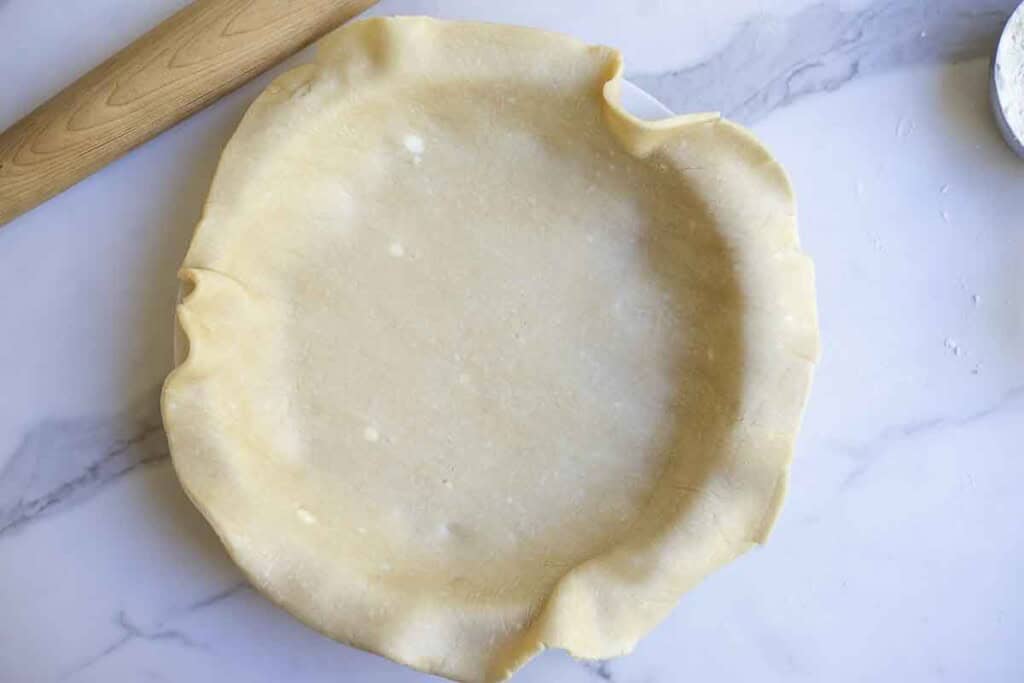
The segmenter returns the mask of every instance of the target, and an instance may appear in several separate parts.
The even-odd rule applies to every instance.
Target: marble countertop
[[[998,29],[1016,0],[625,0],[617,3],[384,0],[374,12],[468,17],[548,27],[623,49],[630,78],[679,112],[716,109],[752,127],[790,171],[799,199],[802,240],[817,264],[823,354],[794,463],[791,492],[771,540],[705,581],[631,655],[602,663],[581,663],[560,652],[545,652],[516,676],[517,683],[728,681],[1024,681],[1024,594],[1018,588],[1024,565],[1024,452],[1024,164],[1002,143],[987,106],[988,68]],[[158,389],[170,365],[175,276],[219,152],[245,107],[270,78],[264,76],[0,231],[0,681],[363,681],[409,683],[430,678],[315,635],[248,588],[175,482],[157,408]],[[112,0],[0,0],[0,129],[186,2]]]

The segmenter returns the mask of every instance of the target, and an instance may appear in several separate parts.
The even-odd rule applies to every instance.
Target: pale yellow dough
[[[500,681],[544,647],[564,648],[580,658],[603,658],[627,652],[704,576],[766,537],[784,494],[793,443],[818,349],[812,265],[798,247],[792,192],[780,167],[749,133],[711,113],[648,123],[632,118],[616,104],[622,62],[617,51],[526,28],[405,18],[354,23],[323,40],[315,62],[282,75],[255,101],[227,147],[181,272],[185,296],[176,314],[187,341],[187,358],[167,379],[162,407],[174,463],[185,489],[255,586],[310,626],[330,636],[423,670],[464,681]]]

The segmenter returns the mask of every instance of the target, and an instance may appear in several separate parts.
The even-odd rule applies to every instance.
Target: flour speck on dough
[[[401,243],[397,242],[393,242],[389,247],[389,253],[393,256],[397,258],[404,256],[404,248]]]
[[[403,139],[403,143],[406,149],[411,153],[417,155],[421,155],[424,151],[425,147],[423,139],[419,136],[414,134],[408,134]]]
[[[367,426],[363,432],[364,439],[369,442],[373,443],[379,441],[380,436],[379,432],[375,427],[371,426]]]

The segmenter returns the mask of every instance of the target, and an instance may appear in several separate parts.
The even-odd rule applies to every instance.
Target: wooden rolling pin
[[[0,226],[55,195],[287,57],[374,4],[375,0],[198,0],[166,20],[0,134]]]

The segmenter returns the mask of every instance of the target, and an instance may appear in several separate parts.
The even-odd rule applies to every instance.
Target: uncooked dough
[[[534,29],[400,17],[344,26],[321,43],[315,62],[279,76],[254,103],[226,148],[181,272],[185,295],[176,316],[187,342],[187,357],[165,382],[163,413],[175,465],[183,486],[255,586],[314,629],[427,672],[467,681],[501,681],[543,647],[565,648],[577,657],[602,658],[625,653],[703,576],[766,537],[785,492],[788,465],[818,346],[812,266],[798,246],[792,193],[783,171],[751,134],[711,113],[643,123],[617,105],[622,60],[616,51]]]

